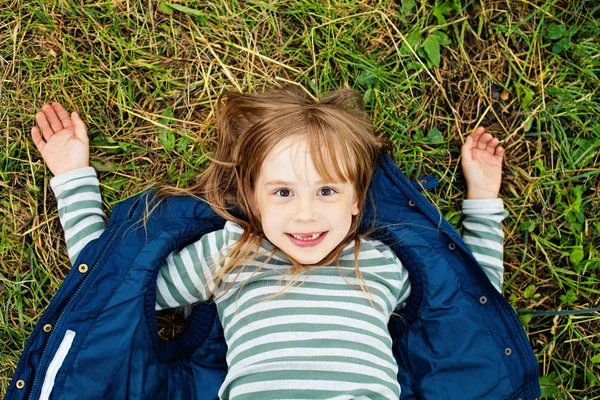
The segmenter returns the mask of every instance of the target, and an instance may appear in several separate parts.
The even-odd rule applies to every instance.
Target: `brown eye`
[[[281,188],[279,189],[278,189],[274,192],[277,196],[277,193],[288,193],[283,195],[277,197],[289,197],[290,190],[289,189]]]
[[[320,190],[322,194],[324,190],[327,193],[322,195],[326,196],[330,196],[338,192],[334,189],[330,187],[325,187],[320,189]]]

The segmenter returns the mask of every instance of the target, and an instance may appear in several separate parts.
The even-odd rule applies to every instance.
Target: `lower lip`
[[[307,241],[308,240],[299,240],[288,234],[287,235],[294,244],[300,247],[310,247],[315,246],[322,242],[325,236],[327,235],[328,231],[327,231],[317,238],[316,239]]]

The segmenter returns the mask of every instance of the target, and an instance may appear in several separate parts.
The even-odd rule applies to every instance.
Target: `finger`
[[[477,144],[477,147],[480,149],[485,150],[488,144],[493,138],[493,136],[488,133],[484,133],[480,138]]]
[[[42,109],[50,125],[54,132],[57,132],[63,129],[63,126],[56,113],[51,105],[46,104]]]
[[[487,151],[491,154],[493,155],[495,151],[495,150],[499,143],[499,139],[494,137],[491,141],[488,142],[486,150]]]
[[[46,113],[41,112],[35,115],[35,117],[37,124],[41,130],[41,131],[46,142],[51,138],[54,133],[46,117]]]
[[[473,141],[473,146],[476,146],[478,141],[485,132],[485,128],[483,127],[477,127],[474,132],[470,135]]]
[[[79,116],[77,112],[73,112],[71,115],[72,120],[75,131],[75,133],[78,139],[87,144],[88,142],[87,129],[85,124],[81,118]]]
[[[496,147],[495,151],[495,155],[501,158],[502,158],[505,153],[505,149],[501,146],[500,145]]]
[[[468,135],[464,143],[461,148],[461,153],[463,160],[468,158],[472,156],[471,149],[472,151],[473,142],[472,135]]]
[[[57,116],[61,122],[64,128],[68,128],[73,126],[71,119],[69,115],[60,103],[56,102],[55,101],[52,105],[52,106]]]
[[[45,143],[42,138],[39,131],[36,127],[32,127],[32,131],[31,133],[33,142],[40,153],[41,153],[45,145]]]

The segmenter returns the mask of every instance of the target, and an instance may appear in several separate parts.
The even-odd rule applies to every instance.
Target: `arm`
[[[47,166],[55,176],[51,181],[51,186],[57,198],[59,210],[59,217],[64,228],[70,260],[74,263],[80,251],[87,243],[100,235],[104,229],[104,216],[97,177],[93,169],[89,167],[89,143],[86,126],[76,112],[69,115],[61,105],[55,102],[51,105],[45,104],[40,112],[35,116],[37,127],[33,127],[31,133],[34,144],[41,154]]]
[[[68,254],[73,266],[81,250],[91,241],[101,235],[105,228],[105,215],[102,209],[102,201],[99,186],[99,182],[95,170],[91,167],[83,167],[58,175],[51,179],[50,184],[57,198],[59,218],[64,231]]]
[[[101,235],[105,227],[99,183],[95,170],[89,166],[89,141],[85,124],[75,111],[70,116],[59,103],[45,104],[40,112],[35,116],[38,127],[33,127],[31,132],[33,141],[51,172],[56,176],[50,182],[57,199],[59,217],[65,233],[67,248],[71,264],[75,262],[81,250],[92,240]],[[184,275],[190,277],[189,271],[194,269],[185,256],[194,252],[191,245],[178,252],[172,253],[167,259],[167,263],[161,268],[157,283],[157,309],[167,308],[191,303],[204,298],[204,286],[197,283],[202,279],[192,279],[193,286],[189,288],[189,296],[183,294],[184,288],[179,284],[185,279]],[[171,301],[174,297],[177,301]]]
[[[214,272],[213,265],[219,260],[219,253],[226,245],[228,241],[227,229],[210,232],[202,236],[199,240],[171,253],[166,260],[166,264],[162,267],[157,280],[157,310],[172,308],[207,300],[210,291],[215,287],[207,283]]]
[[[508,214],[505,210],[501,199],[486,199],[482,200],[463,200],[463,213],[466,217],[463,221],[463,238],[466,244],[482,267],[484,272],[498,291],[502,292],[503,274],[504,270],[503,265],[503,243],[504,235],[502,229],[502,221]]]
[[[486,132],[484,128],[480,127],[468,136],[461,150],[463,171],[467,184],[467,199],[463,201],[463,212],[466,217],[463,223],[463,239],[473,254],[496,289],[501,292],[503,279],[503,240],[502,221],[508,215],[503,206],[502,200],[498,198],[502,175],[502,165],[504,150],[499,144],[499,140]]]
[[[69,171],[53,178],[50,183],[57,197],[59,217],[65,233],[68,254],[73,266],[81,250],[92,240],[101,235],[105,227],[99,183],[94,169],[89,167]],[[172,308],[189,304],[204,300],[206,296],[205,284],[208,267],[204,261],[206,252],[216,240],[210,237],[214,232],[178,251],[174,251],[167,257],[166,262],[160,269],[157,280],[157,310]]]

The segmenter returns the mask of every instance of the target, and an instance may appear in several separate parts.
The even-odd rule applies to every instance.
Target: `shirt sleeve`
[[[57,199],[59,218],[64,231],[68,254],[73,266],[80,252],[88,243],[101,235],[105,228],[105,215],[102,209],[102,202],[97,174],[93,167],[83,167],[55,176],[50,181],[50,185]]]
[[[400,309],[405,307],[407,300],[411,292],[411,286],[408,272],[396,254],[389,246],[378,240],[371,240],[371,242],[379,252],[389,263],[391,274],[387,271],[388,281],[392,281],[394,288],[393,293],[396,302],[393,308],[397,311]]]
[[[463,239],[466,244],[482,267],[484,272],[498,291],[502,292],[503,276],[504,271],[503,262],[503,244],[504,236],[502,228],[502,222],[508,215],[501,199],[463,200],[462,206],[465,217],[463,221]]]
[[[173,308],[207,300],[210,292],[215,287],[210,282],[210,278],[215,271],[215,267],[228,240],[228,234],[226,228],[205,234],[197,241],[185,247],[170,254],[166,259],[167,263],[161,268],[157,281],[157,295],[156,310]]]
[[[411,292],[411,287],[408,272],[403,265],[398,257],[392,252],[394,258],[394,262],[398,268],[401,272],[400,288],[397,298],[397,302],[395,308],[397,310],[405,307],[409,296]]]

